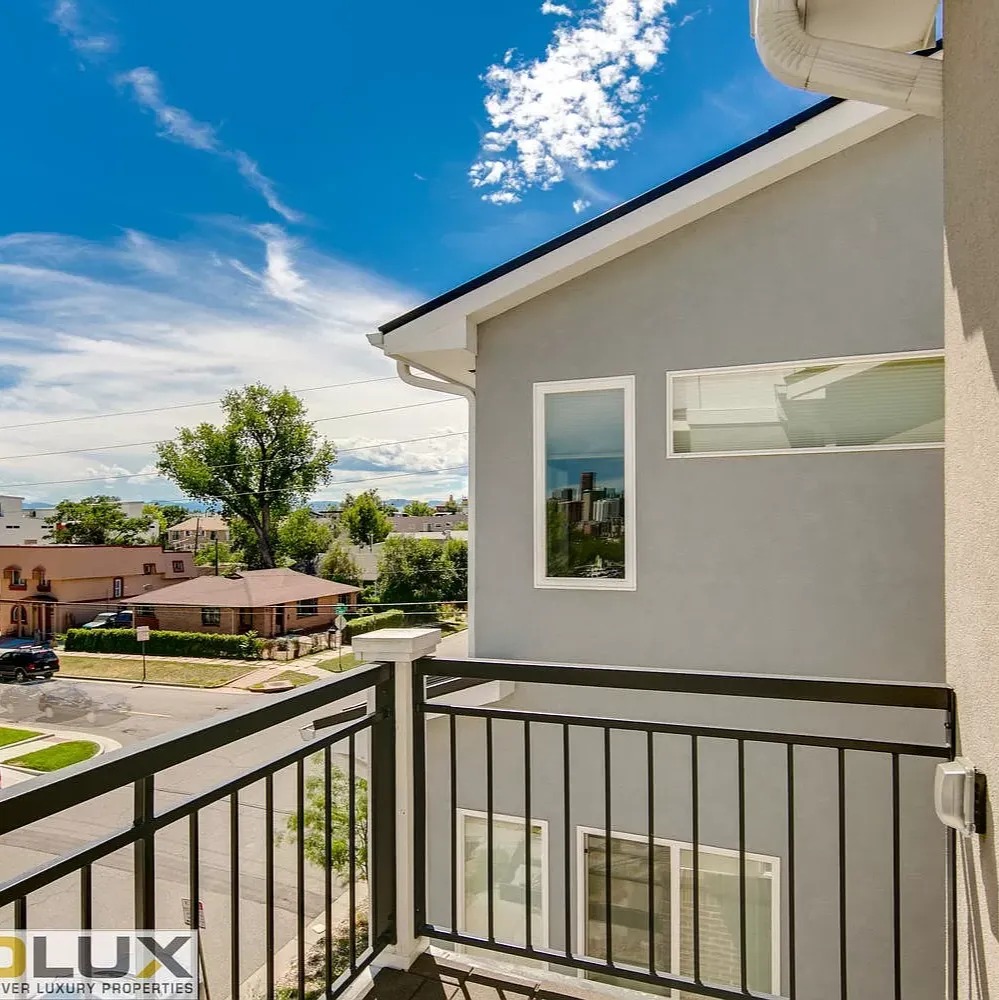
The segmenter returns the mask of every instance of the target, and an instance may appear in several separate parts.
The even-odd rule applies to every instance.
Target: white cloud
[[[116,50],[117,44],[114,36],[90,29],[83,22],[76,0],[57,0],[50,15],[50,21],[56,25],[62,35],[67,38],[76,51],[87,58],[92,58]]]
[[[587,210],[591,205],[591,203],[585,199],[580,198],[573,201],[572,206],[573,210],[576,214],[580,214]]]
[[[535,186],[546,190],[565,179],[568,171],[608,170],[614,163],[611,153],[628,145],[639,131],[645,108],[641,103],[642,75],[654,68],[666,48],[669,32],[666,9],[673,0],[592,0],[590,7],[558,25],[543,57],[525,62],[516,60],[509,50],[501,63],[490,66],[484,77],[488,92],[484,103],[492,128],[483,138],[480,156],[468,173],[475,188],[488,188],[482,199],[499,204],[518,202],[524,191]]]
[[[257,163],[245,151],[227,148],[220,139],[214,126],[196,119],[189,112],[166,101],[158,75],[148,67],[137,67],[117,76],[117,83],[130,89],[133,97],[139,105],[152,113],[158,124],[163,137],[195,149],[216,154],[232,160],[245,181],[264,198],[270,208],[289,222],[300,222],[305,217],[281,201],[271,180],[262,173]]]
[[[327,257],[292,239],[277,225],[248,228],[230,222],[176,243],[129,230],[113,245],[56,234],[20,233],[0,238],[0,352],[4,358],[4,412],[17,415],[0,423],[37,425],[4,430],[0,454],[0,490],[9,485],[87,478],[92,482],[14,489],[36,501],[105,491],[136,499],[167,499],[177,495],[172,486],[153,476],[151,446],[107,447],[172,437],[175,428],[218,417],[215,405],[89,420],[74,418],[217,399],[227,389],[256,379],[275,386],[305,388],[394,375],[393,365],[367,343],[363,334],[413,304],[413,295],[371,274]],[[377,449],[345,455],[337,480],[397,471],[418,472],[420,476],[385,481],[384,495],[435,496],[457,489],[463,473],[435,473],[464,463],[464,439],[440,437],[464,428],[465,405],[393,381],[307,393],[303,397],[322,431],[343,447],[372,443]],[[405,405],[433,401],[433,406],[326,421],[329,416]],[[7,460],[12,456],[68,451],[79,453]],[[332,487],[321,495],[334,498],[355,486]],[[423,436],[433,439],[404,446],[389,443]],[[58,416],[71,422],[45,424]]]
[[[544,0],[541,6],[541,13],[562,16],[571,16],[573,13],[573,9],[564,4],[555,3],[550,0]]]

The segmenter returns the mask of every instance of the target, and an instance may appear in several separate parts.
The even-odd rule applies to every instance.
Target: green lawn
[[[92,741],[79,740],[66,742],[30,753],[4,762],[6,764],[23,767],[42,772],[51,772],[91,758],[99,752],[100,747]]]
[[[288,670],[269,678],[265,683],[282,682],[288,682],[297,687],[320,679],[315,676],[298,671]],[[261,685],[254,685],[250,690],[262,690]]]
[[[231,664],[201,663],[194,661],[160,660],[147,659],[146,679],[150,681],[203,688],[221,687],[256,668],[257,664],[235,662]],[[142,658],[131,658],[80,656],[63,653],[60,657],[60,675],[68,677],[99,678],[134,681],[142,681]]]
[[[32,738],[39,736],[40,733],[29,730],[4,727],[0,727],[0,747],[4,747],[13,744]]]
[[[348,670],[362,663],[361,658],[352,653],[345,653],[340,659],[336,656],[318,661],[315,665],[325,670],[333,672],[339,672]]]

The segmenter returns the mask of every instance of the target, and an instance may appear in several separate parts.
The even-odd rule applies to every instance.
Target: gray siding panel
[[[943,675],[942,451],[921,451],[666,460],[665,371],[933,348],[942,346],[941,178],[939,125],[916,118],[484,324],[479,329],[475,572],[476,656],[939,681]],[[636,374],[638,590],[632,593],[535,590],[533,586],[531,392],[535,381]]]

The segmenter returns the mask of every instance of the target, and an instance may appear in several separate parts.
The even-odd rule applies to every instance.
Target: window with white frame
[[[738,852],[700,845],[697,853],[701,981],[735,988],[741,987],[740,896],[740,865]],[[653,845],[653,958],[657,972],[692,977],[694,973],[694,852],[689,844],[656,839]],[[610,856],[610,901],[611,957],[615,965],[644,971],[649,969],[649,846],[646,838],[612,832]],[[746,854],[746,949],[747,987],[754,992],[779,994],[779,894],[777,858]],[[607,839],[601,831],[580,829],[579,881],[586,904],[580,907],[580,948],[588,958],[605,961],[607,953]],[[625,980],[590,973],[591,978],[624,986],[636,985]],[[672,993],[642,985],[643,992]],[[674,990],[672,995],[685,1000],[685,993]]]
[[[938,351],[817,360],[667,373],[667,452],[670,457],[712,456],[940,447],[943,443],[944,389],[944,356]]]
[[[635,589],[636,574],[635,537],[634,376],[534,384],[534,419],[535,587],[586,589]]]
[[[499,942],[521,946],[526,945],[526,921],[528,884],[530,888],[532,946],[539,947],[547,946],[547,823],[533,820],[531,827],[530,873],[527,864],[527,833],[524,819],[494,814],[492,824],[492,904],[493,936]],[[460,848],[458,866],[459,932],[485,940],[489,934],[489,823],[486,813],[458,810],[458,833]]]

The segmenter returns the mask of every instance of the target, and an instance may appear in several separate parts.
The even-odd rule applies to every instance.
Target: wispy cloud
[[[62,35],[67,38],[76,51],[87,58],[93,58],[117,49],[117,41],[113,35],[97,31],[84,22],[76,0],[57,0],[50,15],[51,22],[56,25]]]
[[[188,111],[166,102],[159,76],[150,67],[137,67],[117,76],[118,84],[130,90],[133,97],[140,106],[152,113],[160,128],[160,133],[163,137],[195,149],[221,156],[233,161],[244,180],[265,199],[270,208],[289,222],[301,222],[304,216],[285,204],[278,196],[273,182],[262,173],[257,163],[245,151],[227,148],[220,139],[214,126],[193,117]]]
[[[580,198],[573,201],[572,205],[573,211],[577,214],[581,214],[589,208],[591,207],[591,203],[585,199]]]
[[[20,233],[0,238],[0,349],[5,361],[2,384],[5,409],[22,424],[72,417],[216,399],[228,388],[254,380],[300,388],[393,375],[392,365],[368,345],[363,333],[412,304],[414,296],[404,289],[310,249],[276,225],[248,227],[229,220],[181,243],[130,230],[114,243],[98,243],[58,234]],[[0,462],[0,486],[93,477],[94,482],[13,490],[34,499],[50,500],[105,491],[131,498],[170,498],[176,491],[161,479],[150,477],[152,448],[105,449],[104,445],[170,438],[176,426],[215,418],[217,409],[208,407],[4,430],[0,457],[80,449],[80,453]],[[457,402],[320,423],[320,429],[344,447],[376,445],[373,450],[346,455],[336,479],[353,478],[347,471],[416,472],[421,476],[386,481],[382,490],[392,496],[435,496],[462,489],[463,473],[438,473],[464,462],[464,439],[442,436],[464,428],[464,406]],[[314,419],[442,398],[392,381],[303,395]],[[402,446],[390,442],[426,436],[433,440]],[[333,498],[354,487],[348,485],[322,494]]]
[[[568,17],[558,25],[543,57],[522,62],[509,50],[501,63],[490,66],[483,78],[488,89],[485,105],[492,129],[484,135],[479,158],[468,172],[473,186],[484,190],[483,199],[500,205],[518,202],[525,190],[534,187],[548,189],[565,179],[568,171],[608,170],[614,163],[613,152],[627,146],[639,131],[644,114],[642,76],[654,68],[667,46],[669,27],[665,9],[673,0],[592,0],[586,10],[574,13],[560,4],[544,3],[543,11]]]

